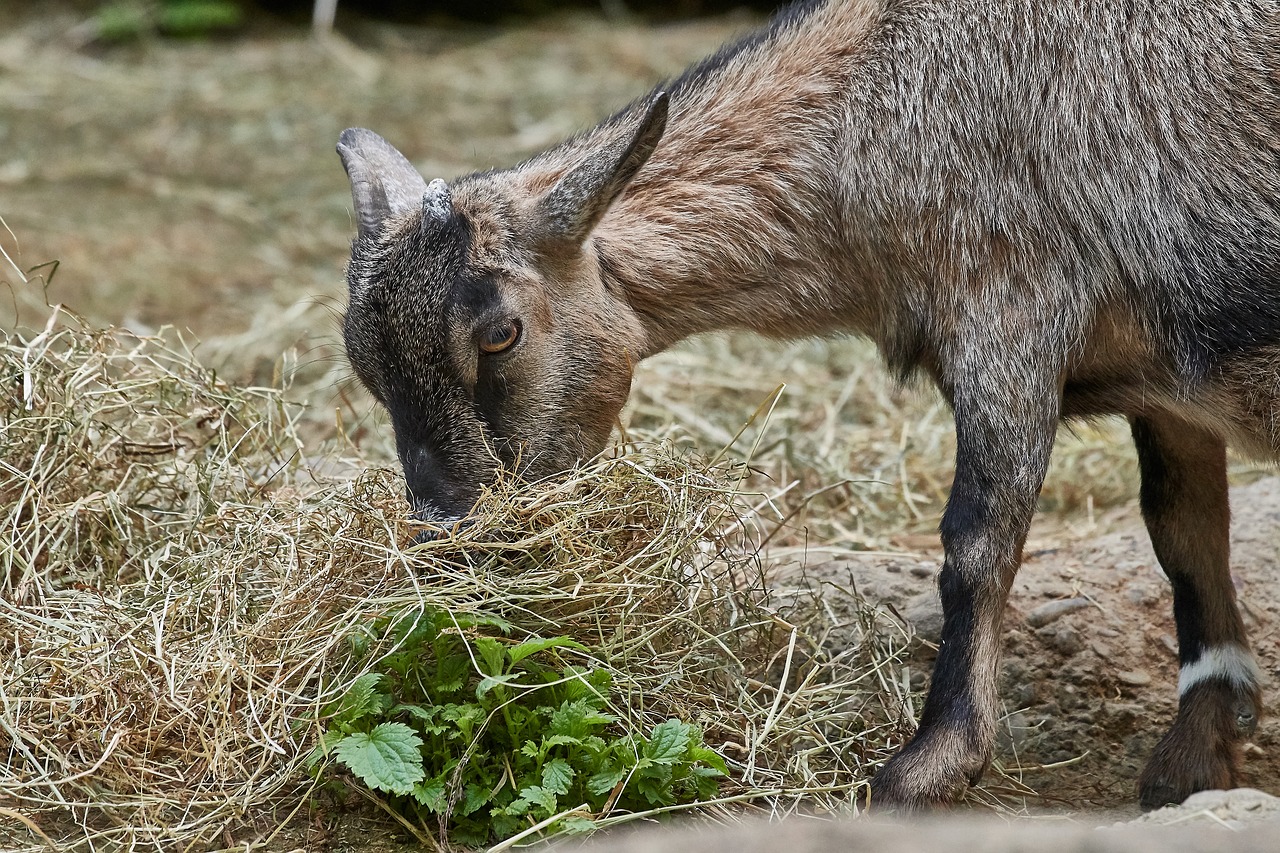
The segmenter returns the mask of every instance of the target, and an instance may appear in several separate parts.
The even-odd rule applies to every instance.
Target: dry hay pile
[[[481,499],[479,523],[446,539],[406,549],[413,535],[396,472],[310,454],[296,435],[294,415],[277,390],[230,386],[198,363],[182,342],[97,330],[58,312],[41,333],[0,338],[0,505],[6,530],[0,572],[0,847],[41,849],[43,836],[65,845],[94,846],[102,842],[172,846],[263,843],[310,806],[314,783],[303,764],[324,726],[323,712],[361,673],[345,641],[357,628],[407,605],[496,616],[512,624],[513,639],[566,634],[589,648],[574,662],[611,671],[621,697],[613,710],[631,725],[677,716],[702,726],[707,743],[728,758],[732,774],[709,811],[727,816],[749,803],[775,811],[847,807],[870,766],[899,738],[904,696],[893,664],[906,638],[866,610],[862,645],[834,656],[823,650],[821,608],[786,619],[771,607],[754,546],[763,534],[733,465],[708,466],[667,440],[631,445],[569,477],[531,487],[502,483]]]

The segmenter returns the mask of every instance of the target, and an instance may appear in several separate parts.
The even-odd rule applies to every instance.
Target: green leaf
[[[580,699],[571,702],[566,700],[551,716],[551,727],[553,734],[582,738],[590,734],[592,728],[617,722],[617,718],[611,715],[600,713],[588,699]]]
[[[479,637],[474,642],[474,648],[480,655],[482,666],[480,667],[482,675],[491,676],[498,676],[504,672],[505,655],[503,646],[498,640],[488,637]]]
[[[573,815],[564,819],[560,824],[562,831],[569,835],[582,834],[594,831],[597,827],[595,821],[577,815]]]
[[[335,746],[345,735],[339,730],[328,730],[323,734],[315,748],[309,753],[305,759],[306,766],[311,769],[332,754]]]
[[[442,814],[447,804],[445,783],[441,780],[437,779],[425,784],[415,784],[411,792],[414,799],[421,805],[435,814]]]
[[[572,737],[567,735],[555,734],[545,739],[543,744],[547,747],[551,747],[563,745],[584,745],[583,739]]]
[[[445,635],[437,637],[433,645],[437,661],[436,674],[431,686],[436,692],[446,694],[457,692],[462,689],[471,670],[471,661],[456,637]]]
[[[573,700],[587,699],[593,708],[598,710],[604,705],[606,698],[612,690],[612,677],[608,671],[602,668],[593,670],[570,665],[563,668],[562,675],[568,679],[561,687],[562,694],[566,699]]]
[[[441,719],[455,724],[462,740],[469,742],[473,739],[476,727],[486,716],[484,709],[477,705],[469,703],[467,704],[451,704],[443,706],[440,715]]]
[[[558,795],[563,795],[567,794],[575,772],[571,765],[565,759],[554,759],[543,766],[542,779],[542,787]]]
[[[242,21],[242,12],[236,4],[227,0],[175,0],[161,7],[159,18],[160,28],[173,35],[200,35],[210,31],[237,27]]]
[[[597,773],[590,777],[587,782],[588,791],[598,796],[602,796],[611,793],[615,786],[628,774],[624,768],[615,768]]]
[[[509,816],[518,817],[525,815],[528,811],[532,803],[528,800],[522,797],[518,797],[502,809],[502,813]]]
[[[636,780],[638,790],[652,806],[658,806],[675,804],[675,796],[673,791],[668,766],[666,777],[642,777]]]
[[[538,786],[528,786],[520,790],[520,797],[542,808],[548,817],[556,812],[557,799],[555,793]]]
[[[673,764],[685,757],[694,731],[693,727],[677,719],[670,719],[655,727],[644,752],[645,757],[658,764]]]
[[[494,676],[487,676],[481,680],[477,686],[475,691],[477,700],[483,700],[486,694],[490,692],[493,688],[511,681],[519,676],[519,673],[507,673]]]
[[[728,769],[724,758],[713,750],[706,747],[696,745],[690,750],[689,757],[692,762],[700,762],[724,775],[728,775]]]
[[[325,709],[331,715],[333,726],[347,727],[363,718],[377,713],[382,707],[384,696],[375,689],[384,676],[379,672],[367,672],[358,677],[347,690],[343,697]]]
[[[489,788],[474,784],[467,784],[464,789],[463,796],[457,807],[457,814],[464,817],[473,813],[489,802]]]
[[[351,734],[341,740],[334,749],[338,758],[371,788],[397,794],[409,794],[415,784],[426,778],[419,750],[423,742],[413,730],[401,723],[384,723],[375,727],[371,732]]]
[[[714,798],[718,794],[720,781],[724,774],[715,769],[703,767],[697,767],[692,769],[692,776],[695,789],[699,798],[705,800]]]
[[[455,619],[458,626],[464,628],[490,627],[495,628],[503,634],[508,635],[514,630],[510,622],[500,617],[492,615],[466,614],[457,614],[451,617],[446,616],[443,624],[452,625]]]
[[[513,647],[506,652],[511,664],[515,665],[529,656],[548,649],[560,647],[566,647],[585,652],[589,651],[585,646],[567,637],[562,636],[542,639],[533,639],[525,641]]]

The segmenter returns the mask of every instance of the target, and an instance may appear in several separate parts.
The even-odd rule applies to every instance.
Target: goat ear
[[[624,121],[624,129],[616,140],[594,153],[563,176],[539,201],[539,211],[544,237],[552,241],[579,244],[583,241],[653,153],[665,130],[668,112],[668,95],[660,91],[638,111],[638,119],[634,116]]]
[[[421,205],[427,188],[425,180],[400,152],[377,134],[362,128],[349,128],[340,134],[337,149],[350,180],[360,237],[365,237],[380,230],[387,219]]]

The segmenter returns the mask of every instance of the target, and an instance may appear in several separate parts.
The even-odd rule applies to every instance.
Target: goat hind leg
[[[1134,418],[1131,424],[1142,476],[1141,506],[1156,554],[1172,585],[1180,655],[1179,710],[1171,728],[1158,743],[1139,781],[1140,803],[1145,810],[1179,802],[1198,790],[1236,787],[1240,780],[1240,744],[1256,728],[1260,707],[1257,666],[1252,657],[1236,600],[1229,567],[1229,516],[1225,445],[1221,438],[1168,416]]]

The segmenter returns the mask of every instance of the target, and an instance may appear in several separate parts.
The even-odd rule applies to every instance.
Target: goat
[[[1179,711],[1139,779],[1139,802],[1149,809],[1240,780],[1240,747],[1258,723],[1260,674],[1249,648],[1230,576],[1226,443],[1263,458],[1280,458],[1280,4],[1264,0],[832,0],[790,6],[760,32],[726,48],[592,128],[512,168],[428,183],[395,148],[367,129],[348,129],[337,146],[351,182],[358,229],[349,267],[344,339],[353,370],[388,411],[412,501],[423,519],[465,517],[480,488],[502,466],[536,477],[566,469],[603,448],[629,392],[635,363],[693,334],[732,327],[784,338],[849,332],[871,337],[894,374],[929,376],[952,407],[958,441],[954,480],[941,522],[944,632],[918,731],[871,780],[872,803],[909,810],[951,801],[983,775],[995,733],[1001,621],[1060,420],[1127,415],[1140,461],[1142,510],[1161,565],[1172,583],[1180,654]]]

